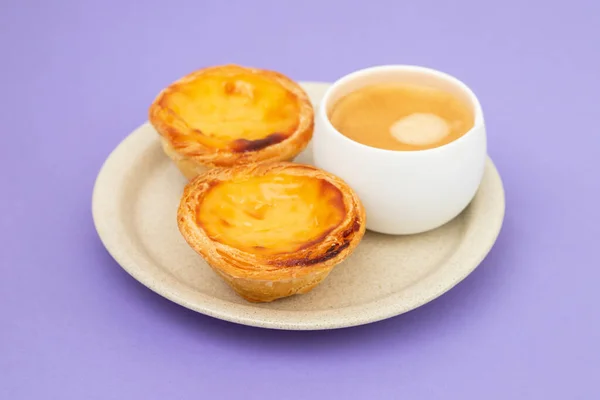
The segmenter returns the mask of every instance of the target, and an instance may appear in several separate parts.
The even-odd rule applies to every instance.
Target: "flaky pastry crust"
[[[314,109],[307,94],[296,82],[279,72],[236,65],[223,65],[199,69],[179,79],[161,91],[149,107],[149,120],[160,136],[163,149],[188,179],[215,167],[227,167],[265,161],[291,161],[305,148],[312,137],[314,126]],[[266,132],[257,138],[256,127],[265,128],[269,123],[276,126],[278,118],[289,120],[282,131]],[[221,130],[230,139],[227,144],[214,132],[203,131],[208,123],[212,129]],[[236,130],[254,131],[250,139],[241,134],[236,138]],[[220,107],[221,113],[229,111],[228,118],[219,119],[219,114],[210,108]],[[235,124],[235,130],[230,127],[227,123]],[[275,96],[272,92],[280,89]],[[227,107],[236,108],[227,111]]]
[[[347,258],[360,242],[365,232],[365,210],[357,195],[345,182],[329,173],[312,166],[287,162],[268,162],[225,168],[214,168],[190,181],[186,186],[178,210],[178,227],[186,242],[241,296],[251,302],[268,302],[284,297],[308,292],[324,280],[335,266]],[[267,250],[261,245],[252,246],[248,243],[237,243],[233,245],[227,240],[227,226],[249,224],[245,233],[243,228],[238,236],[229,236],[234,239],[247,233],[253,235],[257,227],[250,222],[263,223],[264,214],[256,216],[257,220],[249,219],[240,210],[253,196],[247,189],[237,209],[223,208],[219,199],[214,202],[216,208],[203,211],[204,202],[212,202],[216,190],[227,191],[229,186],[233,192],[240,182],[247,184],[248,180],[258,180],[265,189],[257,189],[258,196],[265,191],[276,202],[281,194],[273,186],[285,178],[286,190],[295,179],[300,181],[297,199],[285,204],[308,210],[318,207],[318,213],[310,214],[306,224],[285,224],[284,218],[270,217],[275,229],[285,229],[285,233],[296,232],[301,236],[320,223],[311,224],[312,218],[322,218],[324,231],[304,243],[295,242],[287,248],[288,243],[273,243],[266,240],[262,243],[272,248]],[[215,221],[220,209],[225,216],[237,215],[238,220],[221,221],[224,225],[223,235],[219,234],[218,227],[206,225],[206,221]],[[302,196],[314,186],[323,190],[324,194],[312,201],[302,204]],[[263,205],[259,204],[250,210],[260,210]],[[276,238],[289,236],[275,234]],[[289,215],[286,208],[282,216]],[[271,203],[271,207],[277,207],[277,203]],[[232,197],[225,193],[222,198]]]

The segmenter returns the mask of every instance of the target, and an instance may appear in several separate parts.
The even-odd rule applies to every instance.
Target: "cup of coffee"
[[[354,72],[339,79],[327,90],[317,112],[315,133],[313,137],[313,154],[315,165],[344,179],[357,192],[366,209],[367,229],[386,234],[414,234],[434,229],[450,221],[463,211],[475,196],[483,175],[487,153],[486,129],[480,104],[474,93],[462,82],[448,74],[425,67],[402,65],[372,67]]]

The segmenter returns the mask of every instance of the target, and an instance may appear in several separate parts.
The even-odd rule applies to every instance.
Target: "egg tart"
[[[190,181],[186,186],[179,205],[177,218],[180,232],[189,245],[242,297],[251,302],[268,302],[281,298],[310,291],[326,278],[333,268],[348,257],[360,242],[365,232],[365,211],[357,195],[345,182],[329,173],[311,166],[286,162],[268,162],[224,168],[214,168]]]
[[[189,179],[211,168],[232,166],[264,161],[290,161],[304,149],[312,137],[314,126],[314,109],[305,91],[294,81],[278,72],[235,65],[225,65],[200,69],[181,78],[162,90],[151,105],[149,111],[149,120],[160,136],[164,151],[172,159],[183,174]]]

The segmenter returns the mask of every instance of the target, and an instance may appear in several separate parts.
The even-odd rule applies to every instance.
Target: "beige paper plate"
[[[505,206],[503,186],[497,171],[489,158],[481,187],[469,207],[457,218],[439,229],[423,234],[408,236],[389,236],[368,232],[351,257],[336,267],[325,281],[311,292],[265,304],[251,304],[237,296],[184,241],[176,226],[176,211],[185,180],[162,152],[156,133],[149,124],[144,124],[128,136],[109,156],[98,175],[93,194],[93,218],[101,240],[112,256],[130,275],[155,292],[183,306],[201,313],[236,323],[277,329],[308,330],[339,328],[369,323],[401,314],[433,300],[457,284],[476,268],[491,248],[501,228]],[[303,83],[314,103],[318,103],[328,85],[321,83]],[[309,148],[296,161],[310,163],[311,157]]]

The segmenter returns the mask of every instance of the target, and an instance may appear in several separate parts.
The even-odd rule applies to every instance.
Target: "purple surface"
[[[184,3],[116,1],[93,2],[75,1],[37,2],[12,0],[0,4],[0,115],[3,151],[0,160],[0,399],[94,399],[265,398],[598,399],[600,395],[593,378],[600,376],[599,266],[600,177],[598,118],[600,86],[600,3],[596,1],[365,1],[354,7],[351,1],[189,1]],[[278,69],[296,79],[330,81],[357,68],[386,63],[420,64],[444,70],[467,82],[480,97],[487,119],[491,155],[502,174],[507,194],[506,223],[495,247],[479,269],[445,296],[408,314],[368,326],[328,332],[279,332],[239,326],[196,314],[155,295],[126,274],[105,251],[95,233],[90,210],[92,186],[100,166],[111,150],[146,117],[147,105],[165,84],[199,66],[230,62]]]

